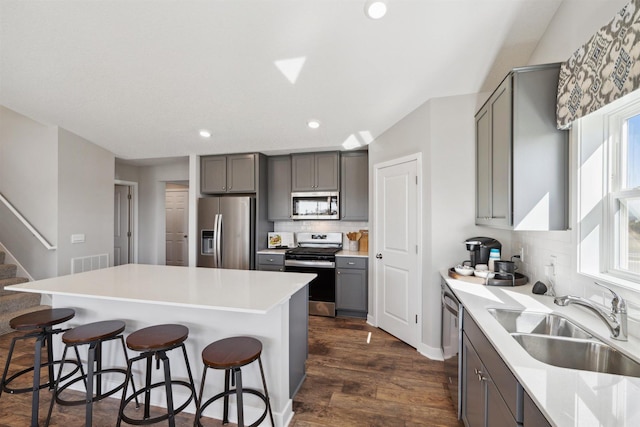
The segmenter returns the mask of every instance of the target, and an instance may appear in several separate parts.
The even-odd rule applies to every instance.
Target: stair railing
[[[15,216],[44,246],[48,250],[56,250],[57,247],[48,242],[46,238],[14,207],[0,192],[0,199],[3,203]]]

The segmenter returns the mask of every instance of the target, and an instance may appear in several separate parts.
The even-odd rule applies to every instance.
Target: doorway
[[[114,247],[113,266],[137,262],[137,183],[116,180],[114,188]]]
[[[187,184],[177,183],[167,183],[165,191],[166,249],[166,265],[181,266],[188,266],[188,222],[189,216],[188,212],[189,188]]]
[[[421,192],[420,173],[421,154],[411,156],[379,164],[374,166],[374,206],[375,218],[374,223],[375,249],[376,256],[374,267],[376,320],[377,326],[416,348],[420,342],[421,324],[421,285],[422,270],[420,261],[421,253],[421,207],[420,196]]]

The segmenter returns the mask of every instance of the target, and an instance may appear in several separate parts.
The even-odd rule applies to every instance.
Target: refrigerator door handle
[[[221,248],[222,243],[221,239],[222,229],[222,214],[217,214],[216,217],[216,253],[215,257],[216,259],[215,263],[217,268],[222,268],[222,246]]]

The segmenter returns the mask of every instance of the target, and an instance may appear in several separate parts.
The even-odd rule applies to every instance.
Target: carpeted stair
[[[13,330],[9,326],[10,319],[25,313],[41,309],[48,308],[40,305],[41,298],[40,294],[27,293],[3,290],[7,286],[27,282],[28,278],[16,277],[17,266],[13,264],[5,264],[5,253],[0,250],[0,336]]]

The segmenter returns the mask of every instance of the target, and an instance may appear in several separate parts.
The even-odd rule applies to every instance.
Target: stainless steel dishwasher
[[[441,345],[444,361],[444,369],[447,380],[447,385],[453,402],[455,407],[458,419],[461,417],[461,403],[462,393],[460,389],[462,382],[460,377],[461,373],[460,365],[461,361],[462,331],[462,313],[463,307],[444,280],[441,284],[441,299],[442,315],[441,338]]]

